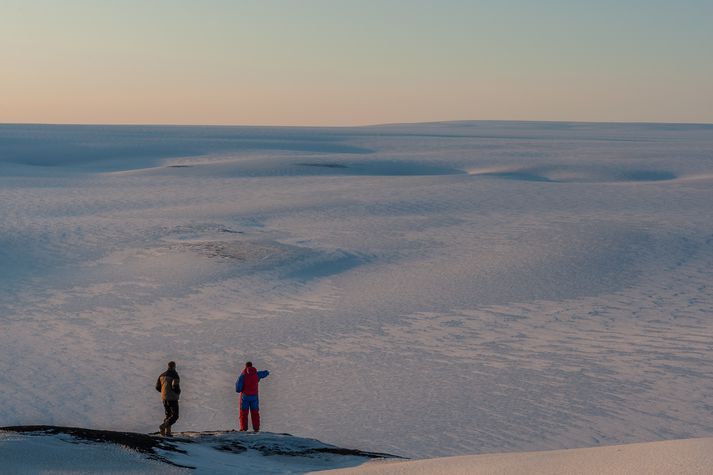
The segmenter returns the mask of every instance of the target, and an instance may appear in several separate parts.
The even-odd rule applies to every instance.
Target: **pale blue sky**
[[[176,1],[4,0],[0,5],[0,122],[279,124],[312,124],[335,125],[463,119],[713,122],[713,1],[687,0],[676,1],[455,1],[390,0]]]

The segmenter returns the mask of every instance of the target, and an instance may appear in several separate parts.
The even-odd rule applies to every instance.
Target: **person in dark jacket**
[[[269,371],[258,371],[253,367],[252,363],[248,361],[245,365],[244,369],[236,382],[236,392],[240,394],[239,420],[240,426],[240,431],[247,431],[248,427],[248,412],[250,412],[253,430],[258,433],[260,426],[259,403],[258,392],[258,384],[261,379],[265,378],[269,375]]]
[[[165,418],[163,423],[159,427],[161,436],[171,436],[171,426],[179,419],[179,399],[181,391],[180,386],[180,378],[176,370],[176,363],[172,361],[168,363],[168,369],[159,376],[155,387],[157,391],[161,392],[162,399],[165,412]]]

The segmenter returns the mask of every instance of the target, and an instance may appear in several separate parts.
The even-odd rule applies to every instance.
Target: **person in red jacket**
[[[258,433],[260,426],[258,387],[259,381],[269,375],[269,371],[258,371],[253,367],[252,362],[247,361],[244,369],[236,382],[236,392],[240,394],[239,420],[240,424],[240,431],[247,431],[248,427],[248,412],[250,412],[252,422],[253,430]]]

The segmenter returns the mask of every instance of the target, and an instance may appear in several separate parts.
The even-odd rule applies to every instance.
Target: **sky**
[[[713,123],[713,1],[709,0],[537,0],[466,1],[462,0],[191,0],[0,0],[0,123],[207,124],[264,125],[351,125],[448,120],[532,120],[682,122]]]

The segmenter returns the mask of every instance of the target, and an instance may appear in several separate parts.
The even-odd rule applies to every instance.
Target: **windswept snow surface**
[[[319,472],[324,475],[508,475],[666,475],[709,475],[713,466],[713,438],[701,438],[600,447],[536,452],[448,457],[406,462],[371,462],[358,467]]]
[[[272,373],[260,386],[264,429],[316,438],[343,446],[416,457],[565,448],[712,435],[713,422],[713,125],[460,122],[351,128],[0,126],[0,425],[49,424],[154,432],[164,415],[153,384],[169,359],[176,359],[183,386],[181,417],[175,430],[207,430],[235,423],[236,401],[233,384],[245,359]]]

